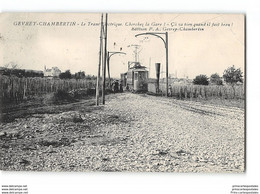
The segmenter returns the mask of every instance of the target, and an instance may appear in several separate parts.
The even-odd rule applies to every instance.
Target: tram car
[[[139,62],[135,62],[134,66],[132,67],[129,66],[127,73],[121,74],[121,83],[125,86],[127,90],[129,90],[133,92],[147,92],[148,90],[148,71],[147,71],[145,66],[141,66]]]

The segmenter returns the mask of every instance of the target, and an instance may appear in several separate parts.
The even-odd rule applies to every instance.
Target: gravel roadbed
[[[34,114],[26,118],[17,118],[13,122],[0,124],[1,132],[0,140],[1,152],[0,166],[1,170],[36,171],[117,171],[140,172],[230,172],[234,173],[244,172],[244,136],[245,132],[244,125],[244,109],[216,105],[210,105],[193,102],[170,99],[143,94],[121,93],[107,96],[106,105],[89,109],[85,108],[84,101],[80,101],[80,106],[59,113],[49,114]]]

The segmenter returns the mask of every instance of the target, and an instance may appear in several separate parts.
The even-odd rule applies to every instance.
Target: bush
[[[214,74],[212,74],[210,78],[210,82],[213,84],[218,85],[223,85],[223,81],[222,81],[220,76],[216,73]]]
[[[198,85],[208,85],[209,84],[208,77],[205,75],[198,75],[198,77],[197,75],[193,81],[193,84]]]
[[[80,72],[82,71],[75,73],[74,77],[76,78],[74,79],[83,79],[87,76],[85,76],[85,72],[84,71]]]
[[[71,102],[75,101],[73,97],[67,92],[63,90],[58,90],[58,91],[54,93],[54,96],[55,102],[59,104],[60,103],[65,102],[63,101],[67,102]]]
[[[63,90],[58,90],[57,92],[51,93],[44,95],[43,102],[43,103],[47,105],[56,104],[62,104],[68,102],[75,102],[76,100],[67,92]]]
[[[65,72],[60,74],[59,77],[61,79],[71,79],[72,77],[71,72],[70,74],[70,70],[69,70],[65,71]]]
[[[226,69],[223,74],[223,77],[226,83],[233,85],[237,83],[238,82],[239,82],[243,83],[243,79],[242,79],[243,77],[242,72],[239,67],[239,69],[236,69],[234,66],[234,65],[233,66]]]

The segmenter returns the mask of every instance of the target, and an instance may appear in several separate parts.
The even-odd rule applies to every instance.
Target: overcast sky
[[[171,25],[165,27],[172,29],[169,32],[169,74],[175,74],[179,77],[187,76],[193,79],[196,75],[205,74],[209,76],[213,73],[218,73],[222,75],[224,70],[228,67],[234,65],[244,71],[244,15],[218,14],[108,14],[108,51],[119,51],[122,47],[122,52],[126,52],[128,55],[114,55],[110,61],[112,77],[119,77],[120,73],[127,72],[127,61],[134,61],[133,48],[128,46],[136,44],[140,45],[139,59],[142,65],[146,66],[150,71],[151,77],[155,77],[155,70],[154,63],[158,62],[162,64],[162,71],[165,71],[165,48],[162,40],[154,36],[140,36],[136,38],[135,34],[151,31],[149,28],[145,29],[141,24],[148,23],[153,27],[154,32],[164,32],[168,29],[159,28],[163,31],[156,31],[156,25],[167,23]],[[26,69],[43,70],[44,66],[50,68],[55,66],[59,67],[62,71],[69,69],[71,72],[84,71],[88,74],[97,75],[99,47],[100,26],[99,26],[101,14],[77,14],[23,13],[18,14],[10,13],[5,13],[0,15],[0,31],[1,35],[0,44],[0,66],[13,62],[18,64],[21,68]],[[211,26],[201,27],[205,30],[201,31],[194,30],[192,31],[174,31],[174,24],[185,24],[183,23],[198,24],[203,24],[207,23]],[[72,25],[60,26],[59,24],[54,26],[47,26],[48,22],[76,22],[76,25]],[[23,22],[33,22],[28,26]],[[220,25],[212,27],[212,22]],[[221,23],[230,25],[221,27]],[[132,30],[133,27],[138,29]]]

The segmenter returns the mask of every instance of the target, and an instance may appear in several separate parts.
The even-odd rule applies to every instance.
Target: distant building
[[[45,65],[44,67],[44,72],[43,70],[44,76],[45,77],[59,77],[60,73],[61,75],[61,70],[57,67],[52,67],[51,69],[47,69]]]

